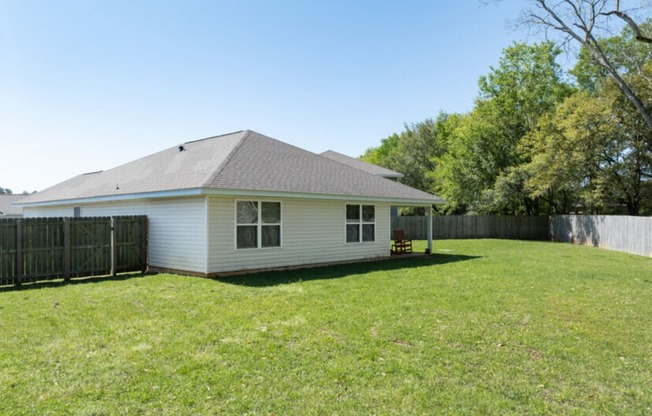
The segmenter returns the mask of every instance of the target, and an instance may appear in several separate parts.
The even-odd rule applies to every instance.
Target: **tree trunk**
[[[648,127],[652,131],[652,116],[642,101],[617,71],[600,47],[592,32],[596,26],[601,27],[600,22],[597,21],[600,16],[616,15],[627,23],[634,31],[637,40],[648,43],[652,42],[650,38],[642,35],[636,23],[625,13],[621,11],[619,1],[617,1],[614,10],[606,12],[602,11],[607,2],[603,0],[599,4],[593,3],[587,8],[583,1],[573,0],[565,0],[553,2],[546,0],[534,0],[538,7],[546,13],[542,15],[532,13],[523,21],[532,25],[541,25],[546,28],[555,30],[566,35],[568,40],[573,39],[589,50],[595,62],[607,70],[608,75],[613,78],[616,84],[626,97],[634,106]],[[652,139],[647,139],[647,145],[652,148]],[[563,12],[560,8],[566,7],[567,14]]]

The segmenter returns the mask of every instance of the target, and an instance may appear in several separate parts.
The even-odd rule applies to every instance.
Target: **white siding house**
[[[349,202],[297,199],[281,199],[282,221],[282,239],[280,247],[243,250],[236,249],[234,245],[235,235],[234,204],[236,198],[209,197],[209,251],[209,270],[231,271],[293,266],[385,257],[389,255],[389,203],[376,204],[375,242],[346,243],[345,204],[361,204],[353,199]]]
[[[390,205],[430,206],[442,200],[434,196],[318,155],[305,151],[251,131],[243,131],[184,144],[104,172],[81,175],[20,201],[27,217],[146,215],[149,220],[149,244],[148,263],[151,269],[166,270],[208,276],[225,273],[389,257],[390,225]]]

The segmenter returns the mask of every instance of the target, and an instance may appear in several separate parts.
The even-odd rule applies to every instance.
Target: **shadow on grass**
[[[114,281],[121,281],[144,277],[150,275],[157,274],[155,273],[147,273],[143,274],[139,272],[132,273],[122,273],[115,276],[97,276],[72,278],[67,281],[61,278],[45,281],[38,281],[38,280],[31,282],[27,279],[20,285],[15,285],[11,284],[7,285],[0,285],[0,293],[5,292],[27,290],[46,288],[61,287],[70,285],[89,284],[100,283]]]
[[[324,280],[342,278],[355,274],[363,274],[380,271],[390,271],[451,263],[476,259],[481,257],[453,254],[434,254],[430,256],[398,258],[385,260],[337,265],[313,267],[309,268],[280,271],[272,271],[213,278],[218,282],[242,286],[255,287],[265,287],[314,280]]]
[[[390,271],[451,263],[476,259],[481,257],[455,254],[434,254],[429,256],[415,257],[395,257],[385,260],[326,266],[319,266],[299,269],[272,271],[212,278],[217,282],[236,285],[254,287],[264,287],[313,280],[324,280],[342,278],[354,274],[364,274],[379,271]],[[5,292],[61,287],[72,285],[90,284],[137,279],[153,275],[158,273],[136,273],[124,273],[113,276],[99,276],[72,278],[67,281],[63,279],[56,279],[45,281],[24,282],[20,285],[0,285],[0,293]]]

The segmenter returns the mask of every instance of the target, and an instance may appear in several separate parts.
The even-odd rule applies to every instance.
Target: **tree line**
[[[0,187],[0,195],[13,195],[12,189]],[[23,191],[21,195],[29,195],[30,193],[26,191]],[[36,193],[36,191],[33,191],[32,194]]]
[[[626,25],[620,33],[591,40],[591,44],[582,43],[576,54],[576,64],[570,69],[563,69],[557,61],[563,50],[550,41],[533,44],[515,43],[504,49],[498,64],[479,80],[479,92],[472,111],[462,114],[441,112],[437,117],[406,125],[403,131],[382,139],[379,146],[368,149],[360,159],[404,173],[403,183],[446,198],[448,204],[439,208],[442,213],[459,214],[472,212],[486,214],[535,215],[570,213],[652,215],[652,128],[644,115],[652,106],[652,45],[644,35],[652,33],[652,18],[637,25]],[[617,9],[593,12],[607,14]],[[596,58],[596,48],[601,54]]]

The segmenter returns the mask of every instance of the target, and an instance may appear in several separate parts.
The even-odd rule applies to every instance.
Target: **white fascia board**
[[[82,198],[16,204],[16,206],[29,207],[39,207],[87,204],[107,202],[130,201],[136,200],[166,198],[186,197],[207,195],[214,196],[252,197],[275,198],[310,199],[370,202],[384,202],[399,206],[428,206],[441,203],[439,199],[433,197],[432,201],[420,199],[408,199],[385,197],[375,197],[352,195],[338,195],[266,191],[227,189],[196,188],[188,189],[152,192],[116,195],[111,195]]]
[[[50,206],[71,205],[95,203],[108,202],[126,201],[159,198],[171,198],[203,195],[200,188],[194,188],[192,189],[188,189],[152,192],[128,194],[99,196],[84,198],[67,199],[27,203],[16,203],[15,206],[30,207],[41,207]]]
[[[253,197],[276,198],[309,199],[346,201],[375,202],[386,202],[393,205],[404,206],[429,206],[440,202],[435,198],[431,201],[420,199],[405,199],[386,197],[375,197],[352,195],[313,194],[309,193],[297,193],[289,192],[267,191],[242,190],[228,189],[204,189],[201,194],[217,196],[231,196],[244,197],[249,196]]]

